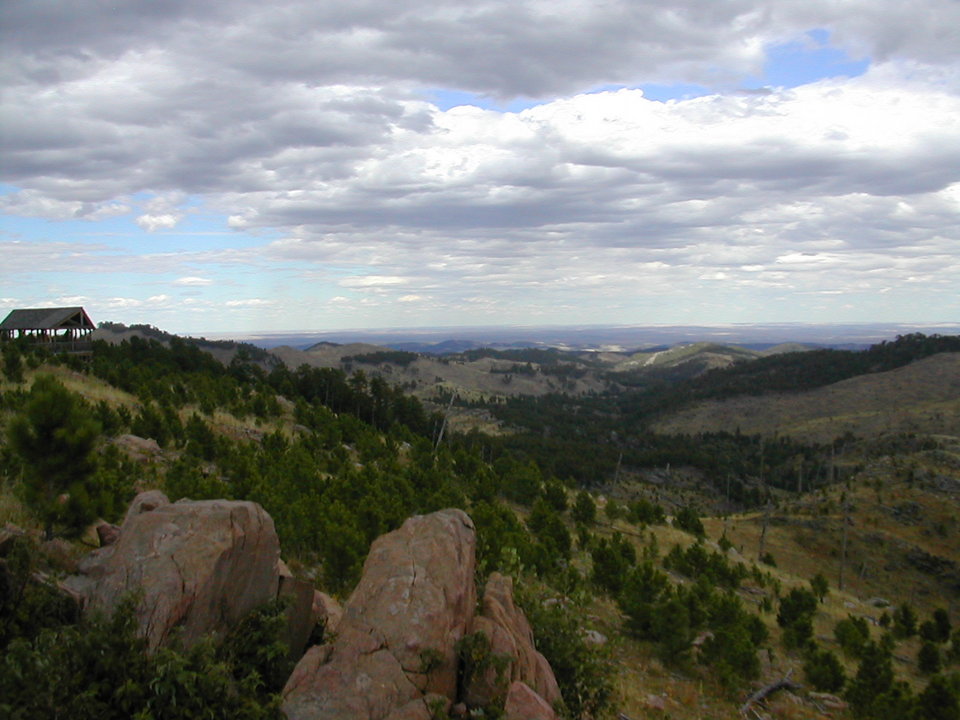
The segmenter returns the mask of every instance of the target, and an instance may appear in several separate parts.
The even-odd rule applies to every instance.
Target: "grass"
[[[814,635],[820,647],[834,651],[852,677],[859,661],[845,656],[833,636],[836,623],[850,615],[867,618],[874,640],[883,634],[878,622],[884,610],[867,602],[879,596],[896,605],[910,602],[922,623],[938,607],[948,608],[956,627],[960,593],[950,589],[941,576],[923,572],[906,559],[910,551],[920,551],[960,563],[960,463],[947,451],[924,451],[898,457],[856,458],[865,466],[849,487],[837,486],[784,501],[771,513],[764,549],[775,557],[776,567],[758,566],[774,580],[779,591],[770,586],[740,592],[746,606],[756,608],[764,596],[771,599],[774,611],[761,615],[771,635],[772,663],[766,664],[761,683],[779,679],[792,668],[794,679],[804,684],[801,653],[784,651],[776,618],[777,598],[795,587],[810,588],[809,581],[819,571],[828,579],[829,590],[814,619]],[[706,677],[686,676],[661,665],[648,645],[620,636],[614,648],[618,666],[618,710],[631,718],[671,718],[675,720],[740,717],[736,709],[751,688],[745,688],[736,698]],[[763,515],[752,512],[727,517],[703,517],[708,546],[714,546],[724,532],[748,567],[757,562]],[[696,540],[690,535],[667,525],[640,529],[621,520],[596,529],[601,535],[619,531],[632,540],[639,554],[651,535],[656,538],[661,558],[676,544],[686,547]],[[922,642],[916,637],[898,642],[893,654],[896,674],[920,691],[929,680],[917,670],[916,657]],[[771,718],[828,718],[790,693],[780,693],[767,705]],[[622,618],[609,600],[598,600],[592,609],[607,637],[616,637]],[[851,506],[848,533],[848,558],[843,591],[838,588],[842,528],[841,493],[846,493]],[[913,508],[911,516],[897,515],[897,507]],[[661,702],[652,696],[663,696],[664,711],[652,706]],[[829,717],[846,718],[850,715],[834,710]],[[943,437],[944,443],[956,445],[955,438]],[[589,561],[584,558],[577,563],[587,569]]]
[[[10,523],[23,529],[40,530],[40,526],[32,515],[15,494],[11,485],[5,482],[0,482],[0,526]]]
[[[907,432],[960,434],[960,353],[942,353],[891,371],[860,376],[825,387],[801,393],[746,396],[697,404],[657,423],[654,428],[661,432],[713,432],[730,429],[732,417],[744,434],[776,434],[814,442],[829,442],[849,431],[864,438],[891,432]]]

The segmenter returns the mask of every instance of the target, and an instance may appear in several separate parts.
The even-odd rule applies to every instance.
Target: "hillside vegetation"
[[[596,383],[597,391],[536,394],[491,402],[459,398],[464,411],[481,409],[499,418],[500,434],[458,433],[446,421],[442,402],[432,411],[387,378],[428,361],[369,347],[331,346],[313,352],[339,355],[336,367],[280,364],[236,346],[218,360],[195,344],[172,336],[132,336],[97,343],[89,364],[14,345],[4,347],[0,408],[3,435],[1,519],[30,529],[38,536],[55,534],[90,543],[90,522],[117,519],[136,490],[159,486],[172,497],[250,499],[272,515],[286,556],[297,574],[342,598],[351,592],[371,541],[414,515],[454,506],[468,511],[477,527],[479,572],[513,575],[540,648],[556,670],[568,718],[734,718],[752,690],[788,676],[804,687],[773,695],[766,711],[773,717],[956,718],[958,713],[960,636],[954,629],[960,608],[960,439],[933,414],[956,412],[957,371],[957,355],[937,352],[954,340],[908,338],[831,369],[816,351],[751,360],[702,373],[650,376],[631,390],[604,377],[610,366],[592,356],[578,361],[558,351],[473,351],[437,365],[485,373],[489,381]],[[79,404],[84,416],[66,422],[95,425],[93,462],[87,473],[65,479],[61,495],[39,496],[28,453],[11,440],[11,429],[42,415],[51,393]],[[58,642],[87,653],[77,638],[99,632],[4,593],[2,629],[6,682]],[[675,413],[706,397],[733,396],[744,384],[781,395],[753,400],[771,403],[756,425],[736,404],[726,408],[726,425],[691,430],[698,417]],[[797,430],[815,423],[781,396],[793,372],[797,402],[843,404],[843,438]],[[883,385],[888,404],[929,414],[928,425],[873,428],[860,404]],[[48,572],[68,565],[71,552],[46,542],[36,562]],[[276,683],[244,689],[265,717],[275,710]],[[866,367],[870,373],[827,387],[828,379]],[[171,692],[195,699],[202,688],[171,683]],[[138,682],[154,687],[152,667],[138,667]],[[215,697],[238,697],[225,677]],[[192,659],[191,674],[216,657]],[[235,677],[257,670],[244,664]]]

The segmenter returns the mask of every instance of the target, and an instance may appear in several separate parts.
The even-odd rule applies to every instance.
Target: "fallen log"
[[[783,678],[761,688],[747,698],[745,702],[739,710],[742,715],[746,715],[752,705],[765,699],[776,692],[785,689],[796,690],[801,689],[801,685],[790,680],[793,671],[791,668]]]

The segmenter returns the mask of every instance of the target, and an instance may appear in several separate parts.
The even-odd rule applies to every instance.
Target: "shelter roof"
[[[94,325],[85,311],[82,307],[62,307],[60,308],[37,308],[12,310],[0,325],[0,330],[35,330],[73,328],[93,329]]]

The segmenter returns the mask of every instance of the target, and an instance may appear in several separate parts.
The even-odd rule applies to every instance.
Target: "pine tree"
[[[8,442],[22,463],[23,498],[44,522],[46,537],[52,537],[56,525],[62,526],[66,532],[78,532],[97,515],[90,496],[96,494],[88,483],[96,468],[95,447],[100,429],[80,396],[71,392],[52,376],[40,376],[33,384],[22,413],[13,419],[8,429]]]

